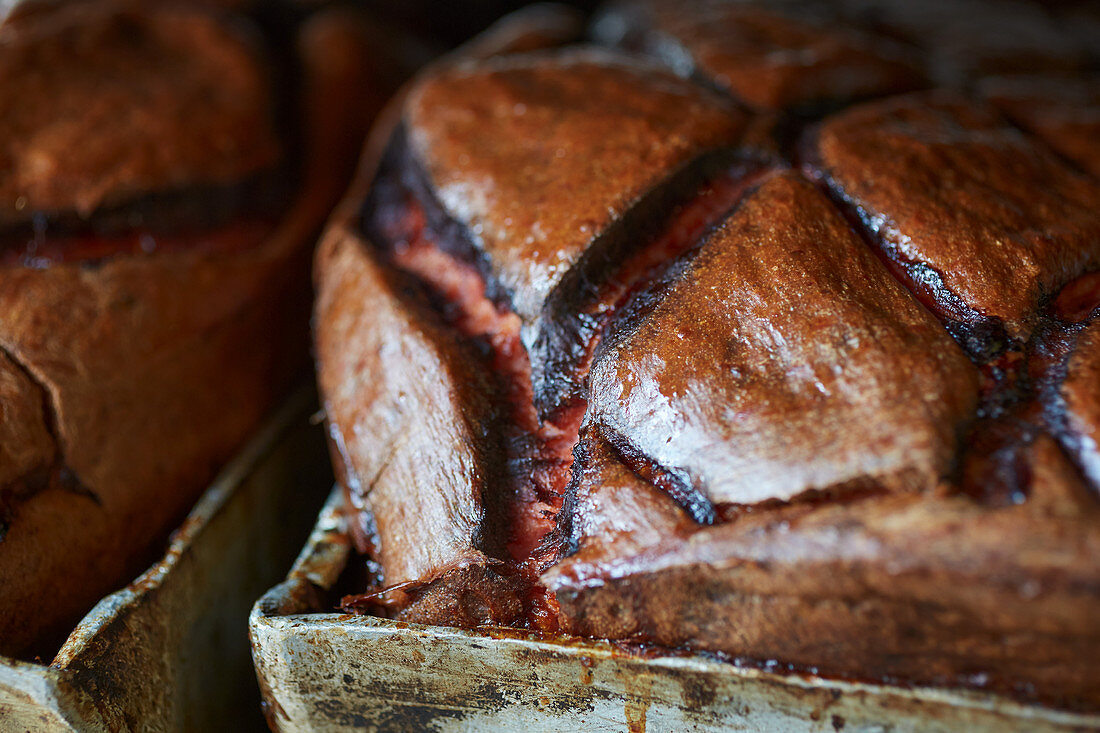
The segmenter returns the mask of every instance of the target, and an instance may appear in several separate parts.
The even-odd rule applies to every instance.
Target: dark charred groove
[[[846,219],[853,230],[884,264],[891,275],[939,320],[968,356],[979,366],[992,361],[1010,349],[1020,350],[1023,346],[1009,337],[1000,319],[983,315],[975,311],[945,284],[941,273],[929,265],[905,258],[881,231],[884,222],[876,222],[873,216],[850,198],[822,166],[812,148],[814,133],[811,127],[804,136],[799,147],[797,164],[807,178],[814,182]]]
[[[996,418],[979,420],[965,438],[959,477],[957,483],[960,492],[985,506],[997,507],[1024,503],[1029,498],[1033,476],[1026,452],[1042,432],[1030,419],[1024,407],[1008,415]]]
[[[587,342],[584,360],[576,366],[578,381],[586,378],[589,365],[595,359],[613,329],[615,334],[628,334],[648,315],[670,285],[686,268],[717,226],[734,214],[741,205],[764,180],[780,169],[755,162],[743,162],[744,168],[727,169],[728,180],[734,183],[721,200],[723,205],[714,209],[713,215],[701,229],[662,258],[656,258],[646,267],[635,267],[621,290],[598,320],[590,319],[593,330]],[[638,477],[664,491],[700,525],[714,524],[719,517],[709,498],[695,487],[690,477],[668,470],[633,448],[624,436],[618,435],[598,424],[595,429],[599,439]],[[641,252],[642,257],[649,250],[661,251],[659,237],[653,240]],[[575,459],[572,474],[577,475],[578,462],[587,457],[582,448]],[[699,199],[703,184],[699,184],[692,199]],[[570,530],[565,528],[562,534],[568,538]]]
[[[759,115],[774,112],[780,117],[778,125],[781,130],[800,130],[846,108],[873,100],[933,88],[924,67],[914,65],[910,59],[903,62],[913,67],[915,83],[900,89],[847,96],[820,96],[780,110],[757,107],[737,95],[735,91],[715,80],[713,76],[698,66],[691,52],[674,36],[652,27],[652,22],[647,18],[631,17],[625,21],[620,17],[615,23],[605,17],[597,18],[595,39],[626,51],[644,56],[657,62],[709,92],[729,101],[741,110],[752,115]],[[918,49],[909,42],[889,39],[896,42],[899,50],[913,55]],[[600,33],[601,23],[619,27],[609,33]],[[800,20],[797,16],[779,12],[795,22]],[[617,8],[617,14],[625,13],[625,8]],[[860,32],[867,32],[864,28],[854,25]],[[782,149],[784,140],[781,136],[779,140]]]
[[[471,233],[464,224],[450,215],[436,196],[426,171],[419,165],[410,149],[406,129],[402,123],[393,133],[380,163],[377,175],[360,213],[360,229],[370,237],[383,237],[371,240],[377,242],[385,241],[385,234],[378,231],[378,216],[383,208],[400,204],[407,196],[412,196],[423,211],[427,226],[434,235],[436,244],[442,251],[475,268],[484,283],[488,297],[496,306],[512,310],[511,295],[493,275],[487,255],[477,246]]]
[[[848,197],[818,161],[812,145],[813,129],[806,132],[798,149],[800,169],[827,195],[855,232],[885,265],[890,274],[936,317],[975,364],[981,374],[979,403],[972,423],[963,433],[953,481],[962,493],[986,505],[997,506],[1026,502],[1033,478],[1026,454],[1028,447],[1044,433],[1054,436],[1083,477],[1087,478],[1080,464],[1078,448],[1065,425],[1063,408],[1059,419],[1060,377],[1052,391],[1036,364],[1043,359],[1037,352],[1052,335],[1065,332],[1065,324],[1058,325],[1050,317],[1043,317],[1035,334],[1024,344],[1009,337],[999,319],[980,315],[964,304],[943,282],[941,275],[928,265],[906,261],[882,234],[870,215]],[[1075,300],[1060,293],[1047,299],[1054,309],[1059,302]],[[1084,276],[1065,286],[1069,287],[1088,276]]]
[[[788,109],[784,111],[784,116],[791,119],[792,124],[803,129],[807,129],[819,123],[827,117],[861,104],[891,97],[930,89],[926,79],[924,81],[900,91],[894,91],[882,93],[873,93],[844,97],[822,97]]]
[[[487,262],[477,251],[462,225],[448,216],[430,194],[426,180],[408,159],[399,133],[386,155],[362,212],[361,227],[380,255],[417,292],[434,320],[453,334],[491,378],[495,418],[487,428],[486,441],[497,446],[494,459],[485,461],[486,468],[499,470],[488,478],[481,498],[485,512],[485,529],[481,534],[480,548],[499,564],[492,572],[523,585],[527,618],[537,617],[539,603],[533,568],[534,551],[553,526],[552,518],[560,508],[568,464],[556,455],[563,450],[560,432],[554,425],[540,426],[531,400],[529,363],[520,339],[519,318],[511,310],[509,299],[487,279]],[[431,591],[429,581],[397,589],[395,602],[402,607],[417,602],[418,597]],[[390,603],[389,588],[373,591],[361,602],[376,606],[381,593]],[[563,447],[567,455],[573,445]]]
[[[591,460],[588,442],[581,436],[573,449],[573,460],[570,481],[566,488],[562,510],[559,514],[553,533],[557,541],[558,557],[568,557],[578,552],[580,537],[575,530],[573,520],[576,510],[578,485],[583,472],[577,469],[583,467]]]
[[[436,324],[443,331],[459,331],[454,341],[470,358],[475,360],[491,373],[499,398],[492,407],[493,414],[484,430],[484,439],[478,447],[481,463],[488,472],[482,497],[487,531],[480,532],[471,538],[473,544],[490,558],[507,559],[506,537],[509,524],[504,492],[499,490],[505,479],[498,467],[509,463],[508,439],[504,429],[509,415],[508,406],[502,396],[508,392],[502,376],[492,367],[492,345],[486,339],[466,333],[454,327],[455,309],[448,309],[442,295],[416,273],[407,270],[394,261],[391,250],[383,250],[383,259],[398,284],[396,291],[406,307],[414,309],[425,320]]]
[[[783,169],[776,167],[761,166],[740,178],[736,198],[721,214],[717,221],[706,229],[686,248],[673,257],[666,259],[650,270],[629,289],[625,291],[616,303],[616,307],[607,319],[592,349],[592,359],[597,357],[605,342],[605,336],[612,332],[624,335],[631,333],[644,318],[648,316],[672,283],[681,276],[714,230],[721,222],[733,216],[744,201],[748,199],[769,175]]]
[[[1100,317],[1100,270],[1083,274],[1069,283],[1051,300],[1050,307],[1051,315],[1064,323],[1077,324]]]
[[[58,423],[57,410],[50,392],[42,382],[7,346],[0,344],[0,354],[7,358],[24,377],[33,384],[40,394],[45,427],[54,445],[54,458],[50,464],[41,466],[8,486],[0,486],[0,499],[4,500],[0,507],[0,542],[5,537],[17,510],[17,506],[39,493],[48,489],[60,489],[89,499],[99,506],[103,506],[99,495],[84,484],[66,462],[65,449]]]
[[[524,338],[531,355],[535,404],[541,419],[549,419],[585,398],[587,367],[600,335],[627,297],[652,275],[695,245],[732,210],[759,178],[775,163],[724,148],[709,152],[687,163],[632,205],[630,209],[598,236],[584,256],[557,285],[545,303],[537,330],[525,331]]]
[[[370,242],[377,246],[384,260],[405,278],[409,287],[419,292],[440,324],[458,333],[463,343],[492,376],[499,404],[494,439],[501,444],[500,460],[492,462],[507,469],[496,480],[502,484],[499,493],[503,501],[510,491],[502,486],[533,461],[534,445],[519,445],[516,435],[509,435],[509,426],[517,425],[536,433],[538,426],[523,413],[524,392],[522,368],[515,362],[524,356],[518,343],[518,321],[505,297],[492,297],[487,260],[479,254],[463,226],[447,216],[409,157],[404,135],[399,130],[391,142],[362,211],[361,227]],[[495,533],[497,539],[508,537],[509,523],[503,515]],[[507,548],[498,548],[500,558],[508,557]],[[486,507],[498,505],[487,496]],[[501,352],[508,349],[511,359]]]
[[[988,505],[1003,505],[1027,501],[1034,476],[1025,451],[1041,436],[1048,435],[1054,439],[1081,479],[1100,496],[1100,488],[1081,460],[1083,447],[1079,437],[1069,425],[1065,400],[1061,390],[1080,334],[1091,323],[1087,316],[1078,321],[1067,320],[1055,313],[1042,316],[1034,334],[1022,351],[1009,351],[983,366],[983,393],[975,423],[964,439],[962,472],[959,482],[962,492]],[[1061,293],[1052,301],[1050,310],[1055,312],[1062,297]],[[1081,281],[1090,284],[1088,275],[1067,286]]]
[[[658,30],[647,28],[648,22],[636,16],[625,19],[620,15],[628,11],[623,7],[618,7],[611,13],[605,13],[590,24],[590,34],[595,42],[602,43],[629,53],[640,55],[671,70],[676,74],[694,83],[709,92],[732,102],[743,112],[754,114],[760,112],[731,93],[699,69],[690,53],[680,41]]]
[[[75,258],[65,257],[68,240],[120,240],[108,243],[108,258],[114,254],[141,254],[156,251],[157,238],[163,235],[175,240],[212,231],[239,220],[274,221],[290,194],[289,179],[284,171],[267,171],[240,182],[224,185],[192,187],[149,194],[124,204],[100,209],[85,218],[74,212],[35,212],[27,220],[0,229],[0,266],[42,267],[57,261],[95,262],[106,257],[77,253]]]
[[[851,506],[865,500],[889,495],[891,491],[872,478],[863,477],[821,489],[810,489],[785,500],[771,499],[753,504],[738,504],[728,503],[715,505],[716,519],[714,524],[722,524],[734,521],[741,517],[757,513],[768,513],[790,508],[801,508],[810,510],[825,506],[847,505]]]
[[[659,488],[671,498],[696,522],[701,525],[713,525],[718,517],[715,506],[705,494],[695,487],[689,477],[662,467],[637,450],[622,436],[600,425],[597,431],[599,436],[613,452],[615,456],[639,478]]]

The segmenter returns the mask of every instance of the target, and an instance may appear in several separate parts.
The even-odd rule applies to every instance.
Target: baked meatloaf
[[[212,476],[304,368],[308,352],[309,262],[313,238],[352,173],[345,161],[360,143],[365,115],[350,92],[365,87],[365,58],[352,25],[320,15],[302,25],[292,48],[270,44],[246,18],[169,3],[88,2],[19,10],[0,27],[0,423],[0,654],[43,654],[104,594],[122,585],[144,568]]]
[[[1100,182],[1097,178],[1096,49],[1067,18],[1029,2],[653,2],[612,5],[592,26],[599,43],[438,65],[409,88],[383,154],[369,161],[344,213],[327,231],[317,258],[316,348],[331,442],[350,512],[353,538],[373,579],[345,607],[414,622],[459,626],[506,625],[710,652],[737,661],[867,679],[979,687],[1069,708],[1100,708],[1100,524]]]

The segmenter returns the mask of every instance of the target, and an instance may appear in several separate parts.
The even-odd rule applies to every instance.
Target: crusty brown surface
[[[773,659],[830,674],[896,678],[929,684],[961,684],[967,675],[981,675],[981,686],[1009,692],[1020,679],[1036,686],[1054,703],[1096,698],[1099,681],[1090,669],[1100,645],[1093,623],[1096,587],[1091,558],[1100,548],[1094,507],[1054,519],[1031,505],[993,510],[979,508],[963,498],[930,499],[901,495],[865,499],[856,503],[795,506],[746,516],[689,534],[667,532],[638,552],[606,533],[580,538],[580,550],[543,576],[561,604],[564,629],[582,635],[650,640],[662,644],[716,650],[761,660]],[[665,503],[657,521],[669,523],[680,508],[636,478],[633,482],[587,485],[587,524],[611,523],[624,503]]]
[[[652,309],[605,341],[591,371],[587,422],[717,503],[749,504],[860,481],[894,489],[930,490],[949,472],[962,426],[977,404],[977,372],[937,321],[895,282],[818,189],[794,172],[765,178],[660,292]],[[853,425],[875,423],[873,436],[852,430]]]
[[[4,310],[0,343],[43,387],[55,412],[61,459],[92,496],[53,487],[16,504],[7,534],[0,543],[0,623],[3,653],[18,653],[40,635],[61,632],[106,592],[137,574],[150,560],[150,548],[176,524],[203,486],[280,395],[301,362],[283,356],[294,346],[294,308],[282,300],[305,295],[291,286],[287,248],[274,246],[224,260],[203,256],[166,257],[155,262],[122,259],[93,270],[64,266],[45,271],[17,269],[0,272],[0,301]],[[273,339],[272,324],[285,324],[286,332]]]
[[[651,0],[619,4],[600,24],[610,41],[668,58],[681,73],[698,75],[752,107],[764,110],[808,109],[816,105],[912,90],[922,84],[921,72],[903,47],[853,29],[838,26],[831,10],[823,3],[778,3],[774,5],[696,0],[688,1]]]
[[[507,554],[394,588],[406,558],[381,561],[380,589],[348,607],[445,624],[478,625],[518,599],[523,611],[512,623],[652,646],[710,650],[737,662],[859,679],[978,688],[1055,706],[1100,710],[1100,680],[1093,669],[1100,642],[1092,622],[1100,605],[1098,489],[1077,439],[1096,424],[1094,310],[1100,260],[1100,185],[1068,153],[982,99],[981,77],[1016,73],[1033,58],[1049,73],[1080,68],[1081,48],[1068,35],[1064,50],[1049,45],[1064,29],[1061,11],[1024,2],[1017,16],[989,23],[997,32],[1035,25],[1035,34],[963,40],[979,14],[921,34],[907,31],[954,12],[949,3],[909,4],[884,0],[748,2],[693,16],[693,2],[595,36],[663,62],[679,81],[625,55],[581,49],[440,65],[411,87],[385,157],[377,144],[340,222],[372,233],[367,251],[405,270],[412,290],[431,292],[434,316],[465,336],[496,386],[484,393],[466,383],[440,388],[441,414],[507,401],[498,430],[463,438],[484,452],[504,432],[509,480],[516,493],[548,472],[561,479],[562,495],[538,496],[544,516],[510,514],[448,539],[463,518],[440,501],[445,533],[414,520],[399,527],[417,542],[509,543]],[[901,87],[855,89],[835,81],[832,70],[860,57],[827,38],[877,43],[886,36],[907,44],[931,79],[974,86],[890,96]],[[437,287],[431,267],[442,261],[469,270],[497,322],[522,317],[530,372],[497,368],[505,332],[461,330],[462,297]],[[687,56],[662,23],[742,68],[778,68],[776,77],[744,77],[770,94],[767,113],[736,112],[737,90],[704,71],[698,46]],[[420,212],[433,237],[376,226],[382,199],[398,213]],[[806,67],[748,44],[749,21],[765,17],[774,31],[765,48],[805,53]],[[548,438],[575,450],[568,477],[540,449]],[[366,407],[322,358],[321,379],[361,412]],[[568,382],[565,397],[543,410],[539,383]],[[384,381],[401,384],[414,360],[377,367]],[[418,504],[452,479],[440,473],[416,487]],[[655,6],[620,2],[603,20]],[[349,505],[367,527],[375,501]],[[1000,4],[966,0],[964,8],[995,14]],[[320,260],[321,279],[340,277],[335,260]],[[348,339],[379,337],[365,319]],[[553,329],[570,319],[582,324],[557,341]],[[435,377],[450,382],[463,365],[449,362]],[[745,22],[717,33],[723,11]],[[532,532],[548,515],[558,521],[550,535]],[[332,425],[346,436],[351,422],[331,412]],[[391,254],[420,247],[417,263]],[[349,301],[372,302],[365,283]]]
[[[50,653],[49,646],[101,597],[135,576],[157,553],[162,542],[222,463],[229,458],[305,365],[309,246],[350,171],[349,160],[370,112],[339,101],[364,83],[366,56],[356,44],[341,43],[341,34],[352,31],[343,20],[334,28],[323,14],[302,27],[300,48],[306,117],[302,190],[256,242],[224,249],[186,248],[144,256],[117,256],[93,263],[56,264],[44,269],[0,267],[0,389],[18,391],[9,401],[5,392],[3,432],[19,410],[26,414],[19,451],[0,452],[0,477],[24,476],[4,486],[6,533],[0,544],[0,654]],[[58,447],[46,479],[37,491],[23,491],[28,475],[23,468],[46,454],[48,437]],[[271,102],[264,97],[252,113],[268,127]],[[246,42],[233,52],[260,63]],[[170,150],[170,139],[156,144]]]
[[[103,204],[116,204],[147,193],[196,185],[232,182],[276,165],[280,147],[275,131],[268,73],[250,35],[199,10],[161,6],[146,10],[115,10],[110,3],[76,3],[43,16],[38,23],[26,22],[0,29],[0,82],[5,90],[0,108],[0,224],[28,219],[34,212],[75,211],[85,216]]]
[[[1001,320],[1010,337],[1026,338],[1033,327],[1039,302],[1078,275],[1100,266],[1100,185],[1066,166],[1046,149],[1004,123],[992,109],[947,93],[910,95],[858,106],[824,121],[816,135],[817,160],[836,192],[861,210],[865,223],[901,261],[927,265],[940,276],[949,293],[938,301],[945,315],[963,321],[980,316]],[[962,303],[952,306],[951,293]]]
[[[411,92],[405,114],[413,151],[429,175],[447,212],[470,230],[487,257],[493,274],[512,294],[512,307],[528,324],[536,318],[552,290],[584,255],[593,241],[641,195],[704,150],[736,142],[746,118],[723,101],[660,70],[603,51],[574,51],[536,56],[496,59],[477,67],[458,66],[427,78]]]
[[[435,578],[456,567],[487,562],[480,542],[485,511],[483,497],[491,469],[483,438],[494,416],[487,382],[462,344],[426,311],[404,301],[401,282],[375,262],[363,241],[351,233],[332,228],[318,252],[317,349],[320,379],[332,437],[339,451],[346,491],[357,506],[369,506],[376,522],[378,537],[359,537],[360,543],[375,541],[374,552],[387,569],[387,582],[393,584]]]
[[[579,444],[570,504],[567,510],[569,540],[574,546],[567,561],[552,568],[546,577],[553,579],[564,573],[575,573],[570,577],[582,582],[587,578],[583,564],[591,561],[595,565],[612,556],[626,559],[677,538],[685,539],[698,531],[699,525],[680,507],[625,465],[610,444],[594,435],[594,431],[584,431]],[[592,577],[600,577],[602,569]]]

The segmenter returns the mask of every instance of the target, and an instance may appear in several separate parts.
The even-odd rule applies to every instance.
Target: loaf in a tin
[[[351,173],[349,163],[367,120],[358,99],[366,99],[365,55],[345,19],[307,19],[294,42],[280,48],[247,18],[190,3],[79,2],[39,3],[17,8],[0,28],[0,358],[0,653],[48,658],[71,628],[102,596],[128,583],[163,552],[164,542],[214,475],[308,366],[309,260],[315,235]]]
[[[504,625],[715,653],[732,661],[844,677],[979,688],[1070,707],[1100,707],[1100,637],[1094,620],[1100,609],[1100,201],[1095,24],[1039,3],[783,2],[622,2],[598,15],[591,44],[438,65],[408,89],[389,140],[318,250],[315,334],[320,384],[355,541],[374,577],[346,606],[413,622],[463,626]]]

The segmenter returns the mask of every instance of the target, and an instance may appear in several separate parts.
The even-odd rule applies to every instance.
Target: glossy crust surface
[[[1078,337],[1076,348],[1069,361],[1067,375],[1062,388],[1067,410],[1068,426],[1079,446],[1080,460],[1084,469],[1094,482],[1100,480],[1100,318],[1096,318]]]
[[[1091,555],[1099,549],[1092,496],[1063,497],[1063,514],[1053,517],[1038,499],[1025,506],[988,510],[960,497],[937,499],[901,495],[873,497],[850,503],[793,505],[740,517],[719,526],[695,528],[682,510],[633,474],[606,463],[582,474],[577,507],[578,551],[550,570],[543,579],[557,594],[566,630],[586,636],[656,640],[663,644],[721,651],[754,659],[773,659],[830,674],[895,678],[926,684],[966,685],[968,675],[981,675],[981,686],[1012,694],[1022,679],[1037,687],[1049,703],[1071,704],[1097,696],[1097,681],[1085,661],[1100,647],[1092,622],[1096,589]],[[1056,446],[1045,444],[1045,460],[1059,461]],[[1066,476],[1058,475],[1047,490],[1060,493]],[[1040,475],[1061,469],[1036,462]],[[640,536],[646,540],[636,545],[623,540]]]
[[[586,423],[716,504],[751,504],[766,500],[787,500],[806,492],[858,482],[894,490],[930,490],[949,472],[962,423],[972,414],[977,402],[977,372],[937,321],[897,284],[820,191],[796,173],[785,172],[766,178],[652,297],[655,303],[605,341],[592,366]],[[871,422],[877,427],[872,437],[850,429]]]
[[[859,106],[826,120],[818,130],[813,153],[831,188],[855,210],[893,260],[921,268],[913,277],[918,285],[932,283],[930,297],[946,316],[962,321],[990,318],[1001,322],[1011,338],[1027,338],[1034,324],[1040,302],[1077,276],[1100,266],[1100,188],[1096,181],[1069,168],[1051,153],[1006,123],[990,108],[944,92],[905,96]]]
[[[493,540],[482,529],[486,516],[484,500],[496,457],[485,439],[494,416],[490,385],[463,344],[435,318],[407,284],[370,257],[363,241],[351,233],[332,229],[317,255],[319,268],[336,276],[322,278],[318,299],[317,349],[323,360],[320,386],[325,395],[331,435],[344,471],[344,485],[354,506],[370,507],[375,525],[356,529],[358,545],[370,548],[387,570],[387,583],[429,582],[455,570],[490,562],[481,543]],[[430,501],[419,490],[431,486]]]
[[[746,117],[727,103],[659,69],[596,50],[573,50],[540,57],[501,58],[473,68],[459,67],[428,78],[411,92],[405,113],[412,147],[448,214],[464,224],[488,259],[490,270],[511,295],[513,309],[528,323],[536,319],[550,294],[612,222],[655,185],[707,149],[735,143],[744,127]]]
[[[350,503],[368,511],[372,522],[355,526],[355,541],[365,551],[370,551],[386,569],[386,584],[416,592],[416,601],[404,601],[401,589],[386,602],[402,604],[400,619],[422,623],[475,625],[512,622],[519,612],[508,581],[494,573],[501,542],[501,524],[491,491],[493,474],[499,470],[499,448],[486,438],[496,417],[490,385],[466,346],[442,325],[402,277],[373,259],[362,240],[350,232],[332,229],[317,255],[319,268],[337,276],[322,278],[318,298],[317,350],[323,361],[321,385],[343,483]]]
[[[1080,69],[1086,55],[1061,10],[1020,2],[1002,6],[979,0],[921,5],[884,0],[666,3],[618,2],[600,14],[592,36],[617,50],[582,47],[503,58],[453,59],[414,82],[376,145],[337,225],[357,242],[355,257],[406,285],[409,301],[389,300],[377,325],[364,315],[338,339],[327,299],[318,313],[319,369],[334,434],[364,436],[344,486],[365,486],[397,444],[401,461],[426,457],[407,486],[385,481],[351,494],[350,510],[376,532],[372,585],[347,608],[466,627],[491,621],[665,648],[711,651],[735,662],[850,678],[983,689],[1056,706],[1100,710],[1095,619],[1100,603],[1096,433],[1100,412],[1095,306],[1100,300],[1100,183],[1053,118],[1092,103],[1075,95],[1029,116],[1010,110],[983,77],[1016,74],[1027,57],[1050,75]],[[464,428],[450,439],[451,459],[480,456],[485,472],[435,471],[438,424],[497,407],[482,436]],[[401,410],[345,365],[356,360],[426,413],[396,438],[386,422]],[[435,379],[401,388],[427,359],[390,360],[380,345],[410,339],[436,353]],[[351,263],[323,254],[317,272],[325,288],[346,281]],[[454,572],[423,558],[464,556],[472,548],[486,555]],[[344,302],[375,304],[374,280],[347,287]],[[984,17],[997,32],[966,47],[961,35]],[[426,219],[430,235],[379,225],[402,217]],[[445,267],[465,272],[469,290],[440,288]],[[470,329],[470,292],[492,318]],[[511,511],[548,473],[531,511]],[[963,87],[910,92],[911,85],[947,81]],[[432,505],[422,521],[403,507]],[[492,497],[511,509],[494,516]]]

